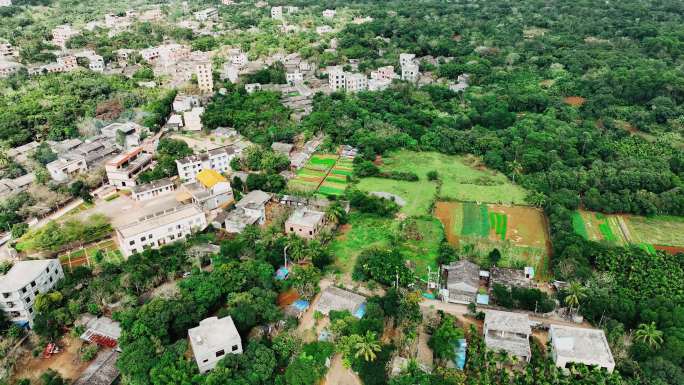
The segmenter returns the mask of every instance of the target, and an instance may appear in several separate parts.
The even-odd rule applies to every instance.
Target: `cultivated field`
[[[416,152],[404,150],[391,153],[389,156],[383,158],[383,164],[380,168],[384,171],[399,171],[416,173],[421,180],[416,183],[434,183],[427,180],[427,173],[431,171],[437,171],[442,181],[440,197],[453,200],[482,202],[487,203],[500,203],[524,204],[527,192],[521,187],[511,183],[505,175],[486,168],[478,158],[473,156],[453,156],[432,152]]]
[[[487,255],[494,248],[501,250],[502,258],[498,264],[502,266],[517,267],[528,265],[534,266],[542,277],[548,270],[549,242],[547,227],[543,212],[538,209],[522,206],[511,206],[441,201],[436,203],[435,210],[435,216],[441,221],[444,226],[447,239],[451,244],[458,247],[461,251],[476,256],[484,265],[488,262]]]
[[[299,191],[310,192],[316,191],[324,195],[343,195],[347,184],[346,177],[352,175],[352,167],[351,160],[341,159],[335,154],[316,154],[312,156],[304,167],[297,171],[296,177],[289,181],[288,187],[293,190]]]
[[[595,241],[606,241],[620,245],[635,244],[651,252],[657,249],[661,249],[671,252],[684,252],[684,217],[662,216],[649,217],[626,215],[611,215],[586,211],[576,211],[573,216],[573,227],[576,233],[587,239]]]
[[[78,249],[71,250],[59,255],[60,262],[65,269],[73,270],[73,268],[83,265],[93,267],[98,264],[105,263],[119,263],[124,260],[122,255],[113,239],[108,239],[103,241],[97,242]],[[97,260],[96,255],[99,250],[102,258],[101,260]]]

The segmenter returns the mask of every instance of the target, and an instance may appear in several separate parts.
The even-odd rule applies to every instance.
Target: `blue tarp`
[[[291,305],[293,306],[299,311],[305,311],[310,306],[309,301],[303,300],[302,301],[301,299],[296,301]]]
[[[424,293],[426,292],[422,293],[422,296],[425,298],[433,300],[436,298],[434,294],[430,293]]]
[[[454,361],[453,361],[457,369],[461,370],[465,367],[467,343],[465,339],[460,339],[454,346],[454,350],[456,355]]]
[[[276,279],[279,280],[284,280],[288,277],[289,271],[286,267],[282,266],[276,271]]]
[[[489,295],[487,294],[477,294],[477,304],[489,305]]]
[[[321,332],[318,337],[318,341],[327,341],[330,339],[331,335],[331,333],[326,329]]]
[[[362,303],[354,314],[355,317],[361,319],[365,315],[366,309],[366,303]]]

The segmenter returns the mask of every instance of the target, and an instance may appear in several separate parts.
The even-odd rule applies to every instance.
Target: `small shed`
[[[349,311],[350,313],[358,318],[362,318],[365,313],[365,308],[366,298],[360,295],[331,285],[322,292],[315,306],[315,310],[327,316],[332,311]]]

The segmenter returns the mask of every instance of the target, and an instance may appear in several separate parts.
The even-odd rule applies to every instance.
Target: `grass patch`
[[[439,197],[462,201],[473,201],[489,203],[509,203],[525,205],[526,190],[519,186],[511,183],[505,175],[486,168],[481,163],[478,158],[470,156],[466,157],[441,154],[434,152],[418,152],[402,150],[391,153],[383,159],[384,165],[380,168],[384,171],[395,171],[412,172],[418,175],[423,183],[427,178],[427,173],[431,171],[437,171],[443,183]]]
[[[653,245],[676,246],[684,246],[684,217],[664,216],[645,217],[639,216],[629,216],[624,218],[632,238],[634,242],[643,243],[647,243]]]
[[[572,226],[576,234],[577,234],[588,240],[590,238],[589,237],[584,221],[580,212],[574,212],[572,216]]]
[[[416,216],[429,214],[430,208],[435,195],[436,189],[435,183],[429,182],[413,182],[394,180],[382,178],[364,178],[357,184],[359,189],[366,192],[387,192],[398,196],[406,201],[406,205],[401,208],[401,212],[409,216]]]
[[[345,190],[343,189],[327,186],[325,185],[321,185],[318,190],[318,192],[324,195],[334,195],[339,196],[343,195]]]
[[[112,201],[118,198],[119,198],[119,194],[115,193],[116,194],[112,194],[104,198],[105,201]]]

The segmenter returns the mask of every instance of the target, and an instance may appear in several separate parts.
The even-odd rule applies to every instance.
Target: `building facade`
[[[285,234],[293,234],[306,239],[314,239],[323,227],[325,223],[325,213],[305,208],[297,208],[290,216],[285,223]]]
[[[222,318],[212,317],[202,320],[198,326],[188,330],[188,335],[193,354],[199,369],[202,374],[214,369],[219,361],[224,358],[226,354],[242,354],[242,349],[241,338],[237,330],[231,317],[229,316]]]
[[[107,162],[105,166],[105,170],[110,184],[114,186],[118,189],[132,187],[136,185],[136,177],[148,167],[152,160],[152,155],[144,152],[142,147],[138,147],[128,152],[119,155]]]
[[[132,193],[131,197],[137,201],[144,201],[156,198],[156,197],[174,192],[175,190],[175,186],[173,182],[168,178],[164,178],[144,184],[135,186],[132,189]]]
[[[23,327],[32,327],[36,312],[34,307],[37,294],[49,292],[64,276],[61,265],[57,259],[47,260],[17,261],[4,276],[0,276],[0,309],[6,313],[11,321]]]
[[[183,240],[193,233],[205,229],[207,225],[205,213],[196,205],[181,205],[156,214],[141,218],[135,222],[116,228],[117,240],[122,253],[125,257],[141,252],[146,248],[157,248],[165,244]]]
[[[179,177],[184,181],[189,182],[194,182],[198,173],[203,170],[208,169],[214,170],[220,173],[226,173],[230,171],[230,163],[234,157],[239,154],[239,150],[233,146],[226,146],[214,149],[202,154],[192,155],[176,161],[177,168]]]
[[[211,62],[205,61],[197,64],[196,68],[196,72],[198,84],[200,91],[207,93],[213,93],[213,86],[212,67]]]

